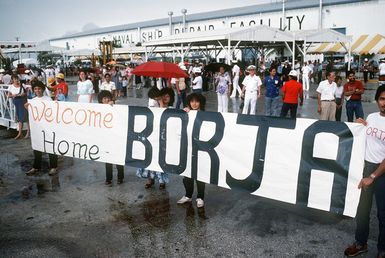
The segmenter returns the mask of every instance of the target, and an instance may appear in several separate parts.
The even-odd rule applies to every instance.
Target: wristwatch
[[[374,180],[376,177],[374,174],[370,174],[370,176],[369,177]]]

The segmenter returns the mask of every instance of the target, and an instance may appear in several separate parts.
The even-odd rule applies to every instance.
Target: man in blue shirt
[[[266,89],[265,98],[265,115],[268,116],[279,116],[280,110],[279,106],[280,102],[279,90],[282,85],[282,83],[278,76],[276,74],[276,68],[272,66],[269,70],[270,75],[264,78],[263,85],[264,85]]]

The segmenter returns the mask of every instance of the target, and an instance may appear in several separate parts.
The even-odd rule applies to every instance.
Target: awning
[[[361,55],[364,54],[385,54],[385,38],[382,34],[370,35],[360,35],[356,38],[354,38],[352,46],[352,53]],[[307,51],[307,53],[347,53],[347,49],[343,47],[342,43],[323,43],[319,44],[312,44]]]

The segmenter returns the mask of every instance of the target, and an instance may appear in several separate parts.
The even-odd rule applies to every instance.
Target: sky
[[[62,36],[68,34],[79,32],[100,27],[105,27],[125,24],[162,18],[168,18],[168,12],[173,10],[174,16],[181,16],[181,9],[187,9],[187,14],[199,13],[203,12],[251,5],[263,3],[276,2],[277,0],[194,0],[189,1],[179,0],[142,0],[138,1],[130,0],[67,0],[63,1],[51,0],[0,0],[0,41],[13,41],[17,38],[22,41],[40,41]]]

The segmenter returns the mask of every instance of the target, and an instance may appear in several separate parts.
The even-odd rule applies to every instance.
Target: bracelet
[[[370,176],[369,177],[374,180],[376,177],[374,174],[370,174]]]

